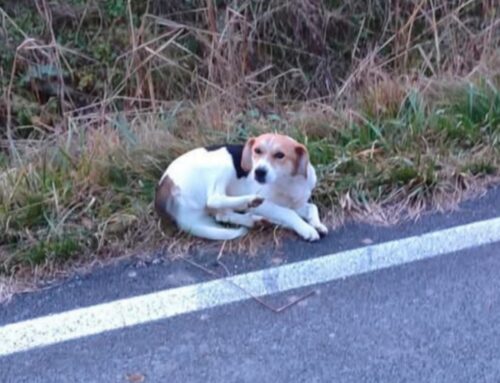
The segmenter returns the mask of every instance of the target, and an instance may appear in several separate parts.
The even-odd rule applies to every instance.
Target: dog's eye
[[[281,152],[278,152],[274,154],[274,158],[279,159],[281,159],[285,157],[285,154]]]
[[[255,154],[259,154],[258,155],[262,154],[262,150],[259,148],[255,148],[254,150]]]

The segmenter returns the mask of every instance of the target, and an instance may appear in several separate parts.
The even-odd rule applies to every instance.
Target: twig
[[[227,241],[224,241],[222,245],[220,250],[216,259],[217,259],[217,262],[219,262],[223,255],[224,249]]]
[[[309,291],[309,292],[286,304],[277,308],[272,306],[263,300],[259,297],[253,294],[246,289],[229,279],[228,279],[231,275],[227,267],[221,262],[217,261],[219,265],[223,267],[227,275],[223,276],[216,272],[211,270],[206,267],[195,262],[181,255],[181,259],[187,263],[215,277],[222,279],[227,282],[234,286],[245,293],[261,305],[275,313],[280,313],[312,295],[316,293],[314,290]]]

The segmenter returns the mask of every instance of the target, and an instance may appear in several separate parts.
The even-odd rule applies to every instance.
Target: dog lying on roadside
[[[227,145],[215,147],[194,149],[175,159],[165,171],[156,189],[155,208],[162,217],[173,220],[180,229],[203,238],[215,240],[230,240],[242,236],[261,219],[293,230],[302,238],[309,241],[316,241],[329,230],[320,221],[317,206],[308,202],[317,179],[306,148],[288,136],[276,134],[264,134],[258,137],[248,139],[245,145]],[[216,222],[233,224],[241,227],[236,228],[224,227]]]

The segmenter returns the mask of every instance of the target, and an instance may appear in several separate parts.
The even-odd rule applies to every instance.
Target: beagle
[[[165,171],[156,188],[155,208],[161,217],[173,220],[179,228],[196,236],[214,240],[231,240],[244,235],[257,222],[263,219],[270,222],[293,230],[305,240],[314,241],[327,234],[328,230],[320,221],[317,206],[309,202],[310,197],[317,180],[315,170],[309,161],[309,156],[306,148],[290,137],[277,134],[264,134],[258,137],[248,139],[245,145],[226,145],[192,150],[175,159]],[[234,224],[236,228],[222,226],[216,222]]]

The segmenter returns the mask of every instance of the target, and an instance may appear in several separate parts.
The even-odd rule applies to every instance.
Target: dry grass
[[[449,209],[465,198],[484,192],[486,187],[498,181],[500,124],[500,18],[494,1],[374,1],[367,7],[365,2],[308,1],[172,2],[151,1],[142,3],[112,0],[95,3],[73,0],[63,3],[36,0],[36,9],[9,0],[0,11],[0,50],[5,51],[0,72],[0,204],[0,294],[8,294],[13,283],[23,285],[66,273],[69,267],[80,267],[160,245],[177,255],[203,243],[161,226],[152,210],[153,188],[165,166],[174,158],[192,147],[221,142],[243,142],[248,136],[271,130],[288,134],[307,144],[321,180],[314,197],[332,226],[340,225],[348,219],[385,224],[416,217],[428,208]],[[260,241],[279,243],[283,231],[264,230],[225,247],[225,251],[258,250]]]

